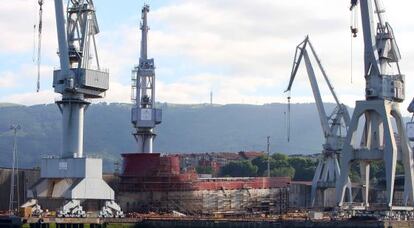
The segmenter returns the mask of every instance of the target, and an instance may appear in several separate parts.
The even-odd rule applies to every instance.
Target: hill
[[[323,139],[315,104],[292,104],[291,121],[291,141],[287,143],[286,118],[286,104],[249,105],[240,104],[224,105],[188,105],[158,104],[163,110],[163,123],[157,127],[156,132],[155,151],[165,153],[206,152],[254,150],[266,150],[266,135],[271,136],[271,151],[289,154],[311,154],[320,152]],[[24,106],[12,105],[0,106],[0,161],[0,166],[10,166],[13,136],[8,126],[13,123],[19,123],[22,127],[18,134],[18,148],[21,167],[29,167],[38,166],[40,157],[48,155],[59,155],[61,142],[61,115],[55,103],[46,105]],[[109,103],[92,104],[88,109],[85,116],[85,153],[98,155],[104,158],[106,170],[110,169],[115,161],[120,160],[120,153],[135,152],[135,143],[130,122],[130,104]],[[333,104],[326,104],[327,110],[332,110]]]

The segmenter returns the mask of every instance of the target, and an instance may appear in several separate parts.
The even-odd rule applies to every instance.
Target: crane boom
[[[330,134],[330,130],[327,116],[326,111],[324,107],[318,84],[316,78],[315,74],[311,61],[307,52],[306,49],[302,49],[306,67],[309,79],[311,85],[319,115],[322,127],[325,137],[326,137]]]
[[[67,39],[67,35],[65,25],[64,9],[63,2],[62,0],[55,0],[55,9],[56,17],[57,35],[58,39],[59,53],[60,67],[62,71],[62,74],[68,75],[70,70],[69,56],[69,52]]]
[[[304,41],[299,44],[296,49],[291,75],[288,86],[285,92],[291,91],[297,73],[301,63],[302,59],[305,59],[305,64],[315,100],[319,115],[321,124],[325,137],[332,135],[332,126],[329,126],[329,122],[330,116],[336,116],[335,112],[328,116],[324,107],[319,87],[311,61],[307,50],[307,46],[309,46],[311,51],[326,82],[329,88],[331,93],[334,98],[338,108],[333,111],[340,114],[340,117],[343,117],[346,127],[349,125],[350,119],[349,114],[345,106],[346,105],[341,104],[338,98],[326,72],[322,65],[321,61],[318,56],[308,36],[307,36]]]
[[[291,87],[293,86],[293,83],[300,65],[300,63],[303,57],[303,49],[306,49],[307,42],[309,39],[309,37],[307,36],[304,41],[299,44],[296,48],[293,65],[292,68],[291,75],[287,89],[283,92],[286,92],[291,91]]]
[[[324,78],[327,84],[329,89],[330,89],[331,93],[334,98],[337,105],[341,105],[340,104],[339,100],[334,90],[334,88],[331,83],[323,66],[320,59],[319,58],[312,44],[308,38],[308,40],[309,46],[321,71]]]

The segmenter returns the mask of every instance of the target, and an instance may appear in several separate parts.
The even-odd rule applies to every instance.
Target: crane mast
[[[340,173],[338,159],[339,155],[342,150],[342,145],[345,138],[341,135],[341,131],[343,124],[346,132],[350,121],[349,113],[345,105],[340,102],[315,50],[307,35],[304,41],[299,44],[296,49],[291,75],[288,86],[285,92],[290,92],[294,81],[302,60],[304,59],[307,72],[312,89],[319,115],[325,141],[323,145],[322,157],[319,161],[312,183],[311,200],[311,206],[314,206],[315,202],[317,188],[322,190],[329,188],[334,188]],[[313,66],[308,52],[306,47],[309,47],[327,84],[336,103],[336,107],[330,115],[327,114],[323,102]]]
[[[345,186],[349,176],[351,163],[358,161],[360,168],[363,210],[369,209],[370,162],[375,161],[382,161],[385,165],[386,195],[386,202],[382,202],[388,211],[394,209],[393,197],[396,168],[398,160],[402,161],[405,176],[403,205],[397,206],[406,206],[413,203],[414,196],[413,191],[413,155],[409,144],[399,106],[405,97],[404,75],[400,73],[399,61],[401,57],[392,27],[385,19],[385,11],[380,4],[380,0],[351,0],[351,10],[360,5],[363,30],[364,50],[364,75],[366,82],[365,94],[366,100],[356,102],[356,106],[350,124],[341,159],[341,175],[337,187],[337,205],[343,208],[354,206],[350,204],[344,204]],[[395,120],[401,148],[397,148],[396,139],[391,119]],[[358,127],[361,117],[365,118],[364,128],[362,130],[362,137],[358,138]],[[358,29],[352,28],[355,36]]]
[[[89,103],[88,99],[103,98],[109,86],[109,71],[102,70],[99,64],[95,37],[99,32],[93,0],[68,0],[65,18],[65,9],[62,0],[54,0],[55,8],[57,32],[59,51],[60,69],[55,70],[53,74],[53,86],[55,92],[61,94],[62,99],[56,102],[62,114],[62,152],[60,157],[49,157],[42,159],[40,179],[28,192],[28,197],[37,200],[57,200],[65,199],[66,203],[58,213],[62,216],[85,216],[81,203],[86,200],[97,200],[106,202],[101,212],[105,214],[108,209],[108,205],[115,205],[114,198],[114,192],[111,188],[102,178],[102,159],[85,156],[83,152],[83,140],[84,114]],[[122,210],[117,210],[118,215],[122,214]]]
[[[63,134],[62,157],[68,158],[73,157],[83,157],[83,125],[85,108],[90,104],[86,99],[100,98],[104,97],[105,93],[109,86],[109,73],[100,69],[95,41],[95,35],[99,33],[99,29],[92,0],[74,0],[68,1],[66,19],[67,23],[65,27],[64,9],[62,0],[55,0],[55,5],[57,32],[59,48],[60,69],[54,71],[53,86],[56,92],[62,94],[62,100],[56,102],[63,115]],[[91,60],[94,60],[94,66]]]
[[[141,44],[139,64],[132,70],[132,99],[134,104],[131,113],[131,122],[136,130],[133,134],[138,144],[138,153],[153,153],[153,141],[156,135],[154,131],[155,126],[161,123],[162,113],[160,109],[155,108],[155,70],[154,59],[148,59],[148,33],[149,29],[147,20],[147,16],[150,9],[148,5],[144,5],[142,9],[141,36]]]

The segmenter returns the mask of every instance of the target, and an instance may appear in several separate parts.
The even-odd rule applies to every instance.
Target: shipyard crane
[[[364,77],[366,82],[365,95],[365,100],[357,101],[349,127],[341,158],[341,173],[336,190],[338,206],[343,209],[350,208],[357,210],[365,210],[369,208],[370,161],[383,161],[385,166],[386,202],[382,203],[384,210],[388,211],[399,209],[412,210],[412,207],[403,207],[410,203],[412,205],[414,197],[413,165],[413,156],[406,133],[404,124],[399,105],[405,99],[405,80],[399,66],[399,61],[401,57],[392,28],[385,18],[385,11],[378,0],[351,0],[351,10],[355,9],[359,3],[363,29],[364,51]],[[359,162],[360,168],[361,183],[363,200],[361,207],[354,204],[344,204],[344,194],[352,162]],[[396,208],[393,202],[395,175],[398,160],[402,161],[405,178],[403,200],[403,204]],[[358,128],[361,117],[365,117],[365,124],[362,130],[362,134],[358,134]],[[399,149],[391,120],[395,120],[399,139]],[[351,27],[354,36],[359,29]]]
[[[134,103],[131,113],[131,122],[136,130],[133,134],[138,144],[138,153],[153,153],[153,141],[156,135],[154,131],[155,126],[161,123],[162,115],[162,110],[155,107],[155,70],[154,59],[148,59],[148,49],[147,45],[148,41],[148,33],[149,29],[147,19],[147,15],[150,9],[148,5],[144,5],[142,9],[142,15],[141,30],[142,34],[141,39],[141,46],[139,64],[132,70],[132,99]]]
[[[346,133],[350,121],[350,117],[346,106],[340,102],[337,96],[325,70],[308,36],[297,46],[290,78],[289,84],[285,92],[290,92],[294,81],[302,60],[304,59],[307,72],[315,100],[325,141],[323,145],[322,156],[319,160],[312,182],[311,199],[311,206],[313,207],[315,203],[316,193],[317,189],[335,188],[335,183],[339,177],[340,171],[338,160],[338,157],[342,150],[344,138],[341,133]],[[327,114],[323,102],[315,73],[310,57],[306,48],[309,47],[312,54],[317,63],[320,70],[336,103],[336,106],[330,115]],[[349,188],[350,197],[351,195],[351,188]],[[343,128],[346,132],[341,132]]]
[[[60,68],[53,72],[53,83],[54,91],[62,96],[61,100],[56,102],[62,114],[62,152],[60,157],[50,157],[42,159],[41,168],[41,178],[28,192],[28,197],[35,199],[65,199],[66,203],[59,213],[63,216],[80,216],[84,215],[81,203],[86,200],[96,200],[114,203],[114,192],[102,178],[102,159],[84,156],[83,147],[84,114],[89,104],[89,99],[103,98],[109,86],[109,73],[101,68],[99,62],[95,36],[100,32],[95,12],[95,8],[92,0],[68,0],[65,17],[63,0],[54,0],[59,52]]]

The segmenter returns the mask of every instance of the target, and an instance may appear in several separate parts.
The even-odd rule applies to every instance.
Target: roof
[[[250,160],[264,155],[264,152],[263,151],[257,152],[259,151],[240,151],[239,154],[242,158]]]

